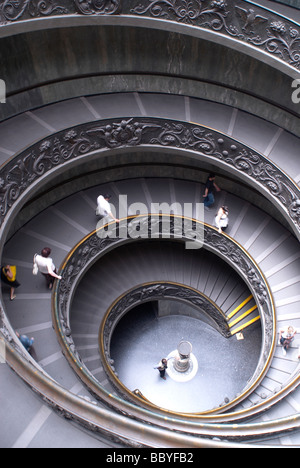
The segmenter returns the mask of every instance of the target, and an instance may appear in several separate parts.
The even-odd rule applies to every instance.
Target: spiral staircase
[[[224,2],[139,1],[133,2],[109,1],[87,3],[63,0],[42,6],[29,1],[14,5],[4,0],[0,6],[1,60],[6,88],[6,104],[0,104],[1,212],[2,264],[16,264],[20,283],[15,301],[10,301],[6,286],[2,287],[0,350],[0,447],[159,447],[291,447],[300,446],[299,334],[285,357],[278,343],[278,330],[290,324],[299,330],[299,277],[300,265],[299,236],[299,105],[292,100],[292,82],[299,78],[300,13],[287,2],[250,1]],[[195,411],[178,411],[156,404],[140,385],[138,389],[124,383],[118,361],[124,350],[120,344],[115,363],[109,346],[114,334],[134,302],[159,301],[174,296],[186,305],[190,296],[193,311],[179,316],[181,323],[211,331],[218,343],[232,343],[235,355],[223,370],[229,381],[241,373],[244,377],[241,387],[230,395],[221,392],[212,405],[195,405]],[[52,256],[63,278],[50,293],[42,277],[32,275],[32,256],[47,245],[52,249]],[[108,192],[121,220],[118,229],[112,222],[99,226],[95,212],[97,196]],[[150,218],[161,223],[164,213],[154,209],[162,203],[173,208],[170,217],[171,235],[151,238],[151,227],[142,238],[139,230]],[[214,210],[199,212],[208,173],[215,172],[221,191],[217,193]],[[176,231],[176,219],[204,230],[203,248],[185,249],[188,234]],[[215,209],[224,203],[231,210],[227,234],[219,234],[214,225]],[[15,331],[36,338],[30,355],[20,344]],[[131,224],[135,227],[136,238],[120,237],[121,230]],[[162,349],[168,353],[168,339],[152,347],[158,360]],[[134,327],[120,334],[135,342]],[[217,354],[207,372],[207,379],[217,367]],[[113,238],[101,238],[102,231],[117,233]],[[146,337],[141,352],[147,357]],[[260,21],[249,16],[251,7]],[[188,214],[179,208],[190,206]]]

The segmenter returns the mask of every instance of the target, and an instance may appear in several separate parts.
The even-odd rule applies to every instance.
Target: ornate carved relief
[[[126,2],[119,0],[23,0],[16,1],[11,0],[0,0],[0,26],[12,22],[56,15],[94,15],[101,16],[105,15],[144,16],[190,25],[204,29],[210,30],[240,41],[245,42],[274,56],[298,70],[300,69],[300,28],[297,24],[278,14],[251,2],[230,0],[133,0]]]
[[[207,1],[199,0],[148,0],[143,2],[139,1],[139,4],[133,8],[131,8],[131,12],[140,15],[147,15],[180,22],[209,28],[218,31],[224,31],[233,36],[239,36],[239,29],[228,23],[227,18],[229,13],[228,6],[228,2],[220,0]]]
[[[181,123],[152,118],[131,118],[127,120],[108,120],[100,123],[84,124],[69,130],[60,132],[33,146],[8,162],[0,171],[0,227],[10,209],[33,183],[44,177],[48,172],[68,162],[89,154],[89,152],[147,145],[148,146],[176,148],[192,151],[206,157],[216,164],[218,160],[227,166],[246,176],[254,187],[257,183],[287,215],[289,221],[291,220],[296,231],[300,234],[300,189],[278,167],[262,155],[234,140],[213,130],[185,122]]]
[[[133,14],[146,16],[184,23],[219,32],[262,49],[275,56],[297,69],[300,69],[300,28],[291,21],[275,13],[265,9],[256,4],[248,2],[228,0],[145,0],[136,0],[136,6],[130,8]]]
[[[0,3],[0,24],[4,24],[29,18],[36,18],[46,16],[55,15],[68,14],[69,12],[68,8],[64,5],[65,1],[61,0],[60,4],[54,0],[22,0],[18,1],[10,0],[2,0]]]
[[[174,300],[183,301],[199,310],[199,314],[203,311],[214,321],[220,333],[227,338],[231,336],[226,318],[216,305],[210,301],[207,297],[192,289],[182,285],[171,283],[158,282],[142,285],[129,292],[120,298],[113,306],[105,319],[105,323],[103,327],[103,336],[100,338],[103,339],[104,353],[107,360],[110,361],[110,342],[116,324],[120,319],[124,315],[130,310],[135,307],[146,302],[170,299]]]
[[[121,5],[121,0],[22,0],[18,1],[10,0],[0,0],[0,25],[12,22],[34,18],[46,17],[46,16],[79,14],[86,15],[110,15],[119,13]]]
[[[78,12],[84,15],[110,15],[118,13],[120,9],[121,5],[121,0],[73,0],[78,10]]]
[[[283,21],[272,21],[266,31],[266,36],[263,37],[257,34],[253,34],[253,36],[248,38],[249,42],[256,46],[261,47],[269,53],[278,55],[280,59],[288,62],[292,66],[300,70],[300,29],[292,26]]]

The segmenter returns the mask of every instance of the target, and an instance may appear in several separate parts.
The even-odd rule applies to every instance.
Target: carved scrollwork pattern
[[[158,282],[160,283],[154,283],[142,285],[129,292],[119,299],[110,310],[105,320],[105,324],[103,328],[103,333],[104,353],[108,362],[110,361],[110,345],[111,337],[117,323],[123,315],[127,313],[131,309],[136,306],[151,301],[164,300],[169,299],[183,301],[197,308],[200,314],[203,311],[214,321],[218,329],[223,336],[229,338],[230,333],[227,321],[225,317],[216,306],[203,295],[194,290],[182,285],[177,284]]]
[[[300,29],[287,24],[282,21],[272,21],[270,27],[266,29],[267,38],[256,35],[248,38],[248,41],[256,46],[264,48],[269,54],[275,54],[280,58],[299,70],[300,68]]]
[[[152,118],[132,118],[119,120],[107,120],[100,123],[86,124],[58,133],[35,145],[11,160],[0,170],[0,223],[1,227],[10,209],[17,203],[24,192],[29,189],[32,184],[45,177],[50,171],[78,158],[88,157],[91,152],[138,146],[167,147],[188,150],[215,161],[219,161],[247,177],[254,185],[258,184],[287,215],[297,232],[300,233],[300,192],[298,187],[274,164],[262,155],[234,140],[213,130],[185,122],[181,123]]]
[[[153,17],[156,17],[209,28],[215,31],[221,31],[223,30],[230,35],[238,37],[240,34],[238,28],[227,22],[227,17],[229,13],[227,2],[220,0],[205,1],[201,0],[150,0],[141,2],[136,7],[131,8],[131,12],[138,15],[149,15]]]
[[[61,15],[81,14],[84,15],[111,15],[120,13],[121,4],[121,0],[21,0],[17,1],[13,0],[0,0],[0,25],[32,18],[38,18],[50,16]]]
[[[126,2],[118,0],[0,0],[0,26],[12,22],[56,15],[72,15],[77,14],[87,16],[129,15],[138,17],[142,16],[185,24],[200,28],[207,29],[249,44],[256,48],[261,49],[298,70],[300,69],[300,29],[299,25],[275,12],[268,10],[256,4],[242,0],[237,1],[233,0],[133,0]]]
[[[52,15],[57,15],[68,14],[69,10],[64,4],[64,0],[60,0],[60,4],[54,0],[21,0],[17,1],[13,0],[2,0],[0,3],[0,25],[21,20],[22,19],[44,17]]]
[[[184,23],[219,32],[262,49],[272,55],[276,55],[279,59],[300,70],[300,29],[295,23],[257,5],[248,2],[228,0],[146,0],[137,0],[137,4],[131,8],[131,13],[156,18]]]
[[[108,148],[118,148],[122,146],[137,146],[142,143],[142,138],[144,133],[146,129],[151,128],[159,128],[160,126],[154,123],[145,122],[141,122],[133,119],[123,120],[119,122],[114,122],[110,124],[95,127],[87,131],[87,135],[95,135],[99,139],[103,141]]]
[[[74,0],[76,6],[78,10],[78,12],[84,15],[112,15],[118,13],[120,10],[121,4],[121,0]]]

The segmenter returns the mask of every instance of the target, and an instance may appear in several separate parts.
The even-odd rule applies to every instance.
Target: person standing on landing
[[[160,377],[164,380],[166,380],[165,374],[168,367],[168,362],[166,358],[163,358],[155,369],[158,369],[160,374]]]

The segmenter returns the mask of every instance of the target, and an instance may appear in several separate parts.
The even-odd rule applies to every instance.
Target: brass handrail
[[[56,285],[53,301],[53,323],[66,356],[74,369],[87,385],[92,386],[93,390],[99,397],[111,405],[116,398],[116,404],[120,405],[120,399],[107,392],[84,366],[76,352],[72,351],[74,347],[71,335],[68,315],[74,292],[85,271],[105,253],[104,243],[98,251],[95,240],[101,230],[105,229],[109,226],[115,226],[114,221],[92,232],[79,242],[67,256],[60,268],[60,273],[63,278],[61,282]],[[276,322],[275,307],[271,291],[263,274],[247,251],[239,244],[229,236],[225,234],[219,235],[216,229],[202,222],[190,219],[193,223],[198,223],[206,228],[210,234],[210,248],[213,243],[212,238],[222,241],[223,249],[226,241],[236,248],[251,267],[247,266],[253,276],[255,270],[259,273],[261,280],[265,286],[266,299],[270,307],[267,328],[272,335],[265,338],[267,344],[266,349],[261,358],[262,362],[258,365],[257,372],[249,385],[242,394],[228,404],[222,407],[222,411],[227,411],[249,395],[259,384],[268,370],[275,349],[276,333]],[[158,220],[167,215],[137,215],[120,220],[127,223],[133,220],[147,221],[151,216],[156,216]],[[199,414],[188,415],[189,419],[209,418],[215,420],[217,409]],[[108,243],[108,250],[131,241],[127,239],[116,239],[114,244],[111,239]],[[88,246],[90,241],[93,247],[93,255],[89,258],[83,258],[83,253],[89,254]],[[74,276],[72,266],[73,262],[77,265],[82,261],[78,271],[79,277]],[[263,328],[265,319],[263,306],[258,301],[258,306],[262,320]],[[180,413],[159,409],[160,412],[170,414],[174,417],[182,418]],[[249,416],[253,411],[249,409],[241,411],[241,418]],[[72,272],[72,282],[68,281],[68,269],[70,265]],[[255,296],[255,291],[244,276],[244,280]],[[230,416],[234,419],[238,414],[232,412]],[[209,243],[207,238],[204,246],[208,249]],[[173,218],[184,219],[184,217],[174,215]],[[222,258],[229,263],[228,255]],[[106,370],[113,375],[109,365]],[[217,420],[222,420],[222,415],[217,415]],[[76,261],[76,252],[80,255]],[[63,296],[60,295],[60,286],[62,290]],[[223,418],[228,420],[228,413]],[[255,283],[257,286],[257,280],[255,276]],[[60,309],[63,303],[63,310]],[[67,328],[67,337],[65,332]],[[118,382],[121,388],[122,384]]]
[[[241,420],[245,419],[250,416],[257,414],[262,411],[274,404],[286,395],[293,391],[299,383],[299,376],[295,375],[291,380],[286,386],[277,393],[273,395],[266,400],[259,403],[252,409],[243,411],[239,414],[232,414],[217,416],[219,415],[214,415],[214,417],[209,419],[211,422],[218,421],[223,422],[235,420]],[[20,173],[25,176],[25,171],[24,174],[21,166],[22,160],[22,156],[28,156],[28,153],[24,152],[12,160],[6,165],[1,168],[1,174],[3,169],[3,174],[10,174],[9,163],[14,167],[14,164],[18,165],[20,162]],[[5,210],[4,216],[6,221],[9,217],[13,217],[13,213],[15,213],[18,208],[18,203],[22,197],[21,195],[20,198],[9,200],[7,213]],[[23,190],[28,192],[33,190],[28,181],[24,177],[24,184],[27,183],[27,187],[22,187]],[[293,191],[298,194],[299,190],[293,181]],[[2,234],[2,245],[5,240],[2,229],[1,228]],[[66,131],[59,133],[62,137],[66,135]],[[37,178],[33,178],[31,182],[36,183]],[[293,221],[289,219],[290,225],[293,225]],[[157,423],[154,417],[153,424]],[[47,151],[48,149],[44,147],[43,151]],[[12,177],[10,177],[10,183],[13,181]],[[42,144],[40,143],[35,146],[37,147]],[[191,123],[187,125],[191,128]],[[205,416],[201,417],[205,420],[206,418]],[[280,174],[283,171],[278,170]],[[123,143],[128,145],[128,142]],[[15,356],[17,353],[15,351]],[[297,418],[294,420],[297,421]],[[273,430],[276,432],[276,429]]]

